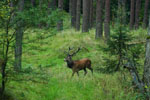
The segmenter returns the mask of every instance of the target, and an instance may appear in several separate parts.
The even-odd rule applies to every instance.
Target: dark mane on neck
[[[67,67],[72,68],[74,64],[73,61],[71,62],[67,62]]]

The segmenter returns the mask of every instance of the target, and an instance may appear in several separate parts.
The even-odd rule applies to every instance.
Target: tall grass
[[[104,62],[104,57],[111,57],[111,55],[107,54],[103,51],[101,47],[107,46],[103,40],[95,40],[95,30],[92,30],[88,33],[84,33],[78,32],[73,29],[67,29],[61,32],[58,32],[55,30],[30,29],[25,32],[23,44],[23,58],[22,56],[23,64],[23,69],[29,71],[28,73],[16,75],[15,79],[19,78],[28,79],[25,81],[12,81],[8,82],[6,91],[11,91],[11,93],[16,100],[136,100],[137,95],[138,93],[133,90],[131,83],[131,79],[128,71],[123,72],[119,72],[111,74],[100,73],[97,69],[105,67]],[[86,57],[92,60],[92,66],[94,69],[94,74],[93,76],[89,70],[88,73],[85,77],[82,70],[79,77],[75,74],[74,78],[71,78],[72,71],[66,67],[66,63],[63,61],[66,55],[63,51],[67,51],[69,46],[75,49],[79,47],[83,48],[77,55],[72,58],[75,59],[81,59]],[[139,30],[141,34],[144,31]],[[132,31],[131,34],[135,34]],[[52,33],[55,36],[51,36]]]

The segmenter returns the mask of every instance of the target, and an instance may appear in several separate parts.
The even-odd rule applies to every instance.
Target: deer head
[[[87,70],[86,72],[86,68],[90,69],[93,74],[93,70],[91,66],[91,60],[87,58],[82,59],[78,60],[72,60],[72,56],[73,56],[81,50],[81,48],[79,48],[74,52],[72,54],[68,53],[71,52],[69,51],[73,49],[70,48],[70,46],[68,52],[66,52],[67,56],[64,60],[66,63],[67,61],[67,67],[71,68],[73,72],[72,75],[73,76],[75,72],[78,74],[79,77],[79,73],[77,73],[81,70],[84,70],[86,76]]]
[[[81,50],[80,47],[76,50],[78,51],[76,51],[71,54],[69,52],[73,49],[69,47],[68,52],[66,52],[67,56],[64,60],[65,62],[70,63],[72,62],[72,56],[73,56]]]

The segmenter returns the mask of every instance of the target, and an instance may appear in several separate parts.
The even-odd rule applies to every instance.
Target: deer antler
[[[70,55],[69,53],[71,49],[72,50],[71,46],[70,48],[69,46],[68,51],[64,51],[65,54]]]
[[[80,46],[77,51],[70,55],[73,56],[81,50]]]
[[[69,56],[73,56],[81,50],[80,46],[75,53],[74,51],[71,55],[69,52],[74,49],[70,47],[68,49],[68,53],[66,50],[65,53]]]

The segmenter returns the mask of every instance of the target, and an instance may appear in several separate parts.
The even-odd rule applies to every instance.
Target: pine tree
[[[108,39],[109,39],[110,33],[110,25],[109,27],[110,21],[110,0],[106,0],[105,3],[105,14],[104,27],[105,38]]]
[[[59,19],[57,25],[57,29],[58,31],[63,30],[63,20],[61,19]],[[63,9],[63,0],[58,0],[58,5],[59,11],[60,13]]]
[[[96,11],[96,33],[95,38],[102,38],[103,26],[102,14],[102,10],[103,6],[102,8],[103,2],[103,0],[97,0],[96,4],[97,2]]]
[[[133,29],[134,25],[135,15],[135,0],[131,0],[130,15],[130,29]]]
[[[93,19],[94,21],[93,15],[94,11],[92,10],[94,9],[93,4],[93,0],[90,0],[90,13],[89,24],[89,28],[92,28],[93,26]]]
[[[141,0],[136,0],[136,4],[135,17],[135,28],[136,30],[139,26],[139,17],[141,6]]]
[[[77,0],[71,0],[71,5],[70,3],[71,7],[71,26],[75,28],[76,26],[76,11],[77,7],[76,9],[77,5]]]
[[[144,15],[143,22],[143,28],[146,28],[148,25],[148,14],[149,2],[150,4],[149,0],[145,0]]]
[[[90,6],[90,0],[83,0],[83,19],[82,28],[82,32],[88,32],[89,30],[89,22],[90,14],[89,16]]]
[[[79,32],[80,28],[80,19],[81,7],[81,0],[77,0],[77,6],[76,19],[76,30],[78,30]]]
[[[23,34],[23,22],[21,19],[17,24],[16,34],[16,38],[15,53],[15,64],[14,69],[18,71],[22,70],[21,69],[22,63],[21,65],[22,61],[22,48]],[[24,0],[19,0],[18,7],[19,5],[19,12],[22,12],[24,8]]]

